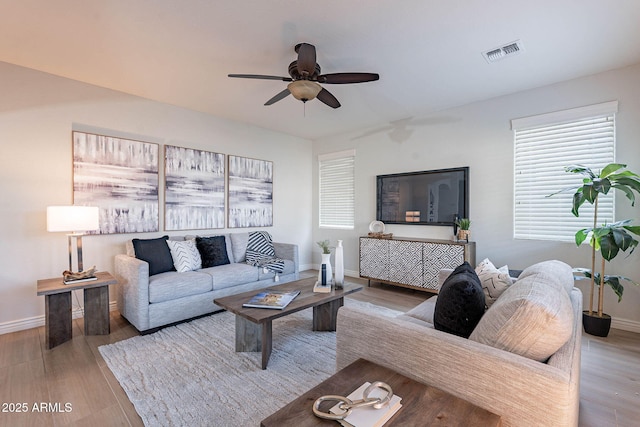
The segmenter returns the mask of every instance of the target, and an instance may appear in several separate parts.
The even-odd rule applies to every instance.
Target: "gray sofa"
[[[216,298],[274,285],[275,280],[282,283],[299,279],[298,245],[273,242],[277,257],[284,260],[284,271],[276,277],[274,273],[261,268],[248,265],[245,261],[248,233],[225,233],[226,248],[230,263],[223,265],[185,272],[169,271],[149,276],[149,263],[136,258],[132,242],[128,241],[126,245],[126,254],[115,255],[115,275],[118,281],[117,290],[117,304],[120,312],[138,331],[143,332],[181,321],[221,310],[213,301]],[[196,236],[171,236],[169,240],[182,240]]]
[[[503,426],[574,426],[578,425],[580,364],[582,317],[582,294],[574,285],[572,268],[560,261],[546,261],[525,269],[515,283],[508,287],[483,316],[468,339],[436,330],[433,325],[433,315],[437,297],[431,298],[410,311],[395,318],[386,317],[354,307],[342,307],[338,312],[337,335],[337,369],[341,369],[361,357],[393,369],[405,375],[450,393],[501,416]],[[542,352],[560,346],[548,357]]]

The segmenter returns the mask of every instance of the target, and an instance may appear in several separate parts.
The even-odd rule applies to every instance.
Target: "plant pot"
[[[602,317],[597,316],[597,312],[593,312],[590,315],[588,309],[583,312],[583,325],[585,332],[591,335],[602,337],[607,337],[610,330],[611,322],[611,316],[603,313]]]
[[[459,229],[457,234],[458,240],[466,240],[468,243],[470,235],[470,230],[467,230]]]

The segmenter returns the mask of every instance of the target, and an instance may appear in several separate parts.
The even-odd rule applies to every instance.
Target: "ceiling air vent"
[[[492,63],[498,61],[507,57],[515,55],[523,51],[522,41],[518,40],[497,48],[481,53],[487,62]]]

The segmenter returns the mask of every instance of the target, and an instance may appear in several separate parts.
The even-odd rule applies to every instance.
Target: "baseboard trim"
[[[628,319],[612,318],[611,328],[616,329],[632,332],[640,333],[640,322],[629,320]]]
[[[43,315],[7,322],[0,324],[0,335],[40,327],[45,325],[45,316]],[[72,319],[82,318],[84,315],[84,311],[83,307],[74,307],[72,311]],[[115,301],[111,301],[109,304],[109,310],[113,311],[117,310],[117,305]]]

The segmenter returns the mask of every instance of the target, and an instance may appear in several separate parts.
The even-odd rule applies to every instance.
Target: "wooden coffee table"
[[[336,422],[316,417],[311,408],[317,398],[327,395],[346,396],[366,382],[382,381],[390,385],[396,395],[402,398],[402,407],[383,427],[406,426],[441,426],[492,427],[501,425],[501,417],[443,391],[408,378],[390,369],[363,359],[359,359],[288,404],[261,422],[261,427],[271,427],[292,426],[301,427],[324,426],[337,426]],[[322,402],[319,409],[325,412],[336,402]]]
[[[313,307],[313,331],[336,331],[337,310],[344,304],[344,296],[361,290],[363,286],[346,282],[342,290],[333,290],[329,293],[313,293],[313,287],[317,278],[313,277],[266,288],[215,299],[214,303],[236,315],[235,352],[262,351],[262,357],[261,368],[266,369],[272,350],[272,320],[309,308]],[[267,290],[287,291],[299,290],[300,294],[283,310],[254,308],[245,308],[241,305],[250,300],[255,294]]]

